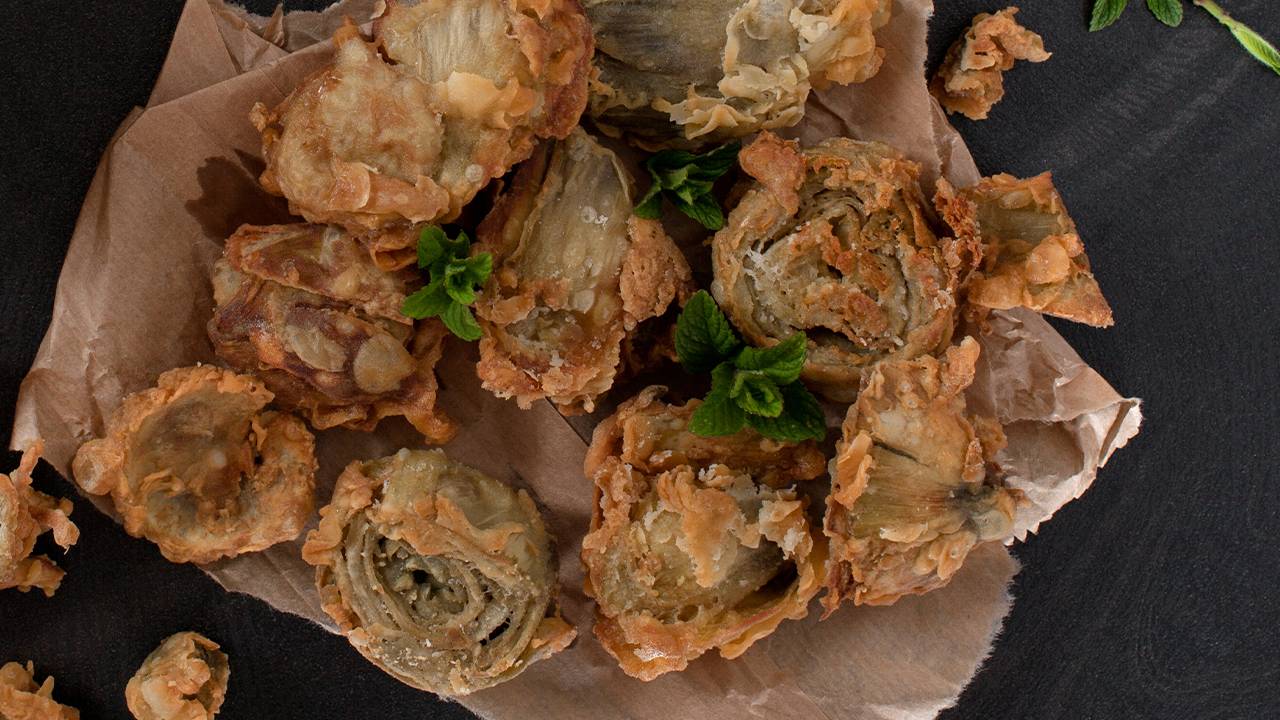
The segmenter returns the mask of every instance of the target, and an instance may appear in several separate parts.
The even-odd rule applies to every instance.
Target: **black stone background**
[[[1085,0],[1026,0],[1023,21],[1043,34],[1055,57],[1041,66],[1020,66],[1008,79],[1009,96],[986,123],[957,122],[983,171],[1029,174],[1052,168],[1078,223],[1119,325],[1104,332],[1055,322],[1077,350],[1123,393],[1145,397],[1147,425],[1135,442],[1114,458],[1090,491],[1014,552],[1025,566],[1012,588],[1017,600],[988,662],[947,718],[1280,718],[1280,507],[1276,356],[1280,343],[1280,225],[1276,165],[1280,160],[1280,78],[1246,56],[1225,30],[1190,5],[1182,28],[1165,29],[1136,0],[1117,26],[1098,34],[1087,33]],[[468,712],[400,684],[363,661],[342,639],[246,596],[227,594],[194,567],[170,564],[148,543],[134,539],[82,501],[73,517],[83,531],[80,543],[60,562],[70,573],[56,597],[0,592],[0,661],[30,659],[57,678],[57,697],[92,718],[126,718],[123,685],[148,652],[168,633],[192,628],[216,639],[230,652],[233,671],[223,718],[465,718]],[[131,107],[145,103],[179,16],[181,0],[39,1],[7,4],[0,25],[3,211],[0,215],[0,428],[7,438],[17,389],[49,321],[57,275],[80,205],[104,146]],[[1001,7],[995,0],[943,0],[930,34],[933,62],[974,13]],[[1221,0],[1235,14],[1280,41],[1280,5],[1273,0]],[[45,466],[36,487],[60,496],[74,496],[73,488]],[[273,0],[253,0],[252,9],[269,12]],[[319,8],[321,1],[287,3],[290,8]]]

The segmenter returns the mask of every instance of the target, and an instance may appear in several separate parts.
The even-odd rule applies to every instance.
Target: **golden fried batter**
[[[287,197],[293,210],[312,222],[338,223],[357,233],[413,223],[451,220],[492,178],[499,177],[531,153],[538,138],[565,136],[575,125],[586,104],[586,78],[593,46],[588,22],[574,0],[404,0],[390,3],[375,23],[373,42],[365,41],[350,23],[335,33],[335,62],[306,80],[273,112],[257,104],[251,118],[262,134],[266,169],[260,181],[268,191]]]
[[[405,451],[378,460],[351,463],[339,477],[331,503],[321,510],[320,526],[309,534],[303,549],[303,559],[317,567],[317,582],[323,607],[355,648],[368,660],[406,684],[447,697],[457,697],[510,680],[531,664],[566,648],[577,632],[558,615],[555,554],[542,518],[530,497],[470,468],[449,460],[442,451]]]
[[[23,453],[18,468],[9,475],[0,474],[0,589],[15,588],[25,592],[34,587],[40,588],[49,598],[55,593],[65,573],[47,557],[31,555],[38,536],[47,531],[53,532],[55,542],[65,550],[78,542],[79,530],[69,519],[73,504],[67,499],[56,499],[32,489],[31,474],[43,450],[43,442],[37,439]]]
[[[225,697],[230,671],[227,657],[214,642],[195,632],[182,632],[171,636],[149,655],[127,684],[125,694],[129,711],[138,720],[210,720],[217,715]]]
[[[437,318],[416,323],[399,313],[402,301],[422,282],[415,270],[383,271],[341,228],[300,224],[259,227],[244,225],[227,242],[224,259],[215,268],[214,291],[217,308],[207,328],[217,354],[238,370],[257,374],[274,394],[279,406],[304,413],[317,429],[342,426],[369,431],[385,416],[403,415],[432,442],[445,442],[456,432],[452,421],[436,406],[438,386],[434,368],[442,353],[446,329]]]
[[[804,149],[764,132],[739,157],[743,169],[753,180],[713,241],[713,295],[750,344],[768,347],[800,331],[808,336],[808,356],[802,377],[830,399],[848,402],[855,398],[862,373],[879,361],[933,354],[946,347],[954,330],[960,254],[954,241],[936,236],[928,224],[918,178],[919,166],[884,144],[834,138]]]
[[[877,73],[885,52],[877,46],[874,32],[889,22],[892,0],[702,0],[634,2],[627,0],[585,0],[584,5],[596,36],[598,76],[592,79],[589,111],[599,128],[611,134],[624,134],[643,146],[673,145],[690,146],[748,135],[762,129],[787,127],[800,122],[811,87],[863,82]]]
[[[615,155],[579,129],[561,141],[545,144],[519,170],[509,191],[503,194],[479,229],[477,250],[493,253],[495,270],[475,307],[483,332],[477,371],[485,387],[501,397],[514,397],[523,408],[546,396],[567,413],[593,410],[596,399],[611,387],[619,370],[621,347],[641,321],[663,314],[675,296],[688,294],[692,275],[683,255],[663,231],[661,223],[632,216],[633,192],[630,177]]]
[[[1049,173],[1028,179],[1019,179],[1004,174],[982,179],[977,185],[956,192],[945,180],[939,182],[937,208],[964,243],[981,247],[981,262],[967,281],[966,303],[979,308],[1000,309],[1023,307],[1098,327],[1113,325],[1112,311],[1092,273],[1083,244]]]
[[[921,594],[947,585],[975,544],[1009,538],[1018,492],[1005,488],[992,458],[1004,444],[1004,435],[996,421],[970,416],[962,393],[972,382],[980,346],[970,337],[948,349],[943,360],[932,357],[886,362],[876,367],[846,418],[835,458],[831,462],[832,489],[828,499],[823,532],[831,540],[824,602],[828,614],[849,598],[856,604],[888,605],[909,594]]]
[[[1052,54],[1045,51],[1042,38],[1019,24],[1014,17],[1019,8],[1010,7],[992,14],[983,13],[976,16],[963,36],[952,45],[930,84],[930,91],[949,113],[960,113],[973,120],[985,119],[994,105],[1004,97],[1003,73],[1012,68],[1016,60],[1026,60],[1037,63],[1047,60]]]
[[[301,420],[287,414],[263,410],[274,396],[255,379],[208,365],[173,369],[161,375],[156,387],[127,396],[108,422],[103,438],[84,443],[72,463],[75,480],[89,494],[110,495],[128,533],[153,541],[169,561],[205,563],[261,549],[298,537],[314,508],[314,439]]]
[[[9,720],[80,720],[79,710],[55,702],[52,698],[54,679],[48,676],[42,684],[37,686],[34,679],[34,666],[30,661],[24,666],[16,662],[9,662],[0,668],[0,719]]]
[[[616,414],[597,427],[584,468],[597,487],[590,533],[583,540],[582,559],[586,572],[585,590],[597,603],[595,634],[628,675],[648,681],[668,672],[684,669],[690,661],[715,648],[727,659],[739,656],[755,641],[772,633],[784,619],[801,619],[819,588],[823,549],[815,544],[805,513],[806,501],[792,489],[776,489],[769,484],[812,479],[822,473],[822,455],[815,443],[787,444],[768,440],[747,429],[727,438],[696,437],[685,427],[698,402],[672,407],[658,400],[665,388],[654,386],[621,406]]]

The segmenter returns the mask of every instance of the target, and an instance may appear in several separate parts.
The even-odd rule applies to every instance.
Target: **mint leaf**
[[[1095,32],[1103,29],[1115,23],[1127,6],[1129,0],[1096,0],[1092,10],[1090,25],[1090,31]]]
[[[1231,17],[1214,0],[1193,0],[1196,5],[1203,8],[1222,24],[1228,28],[1240,44],[1256,59],[1280,75],[1280,50],[1247,25]]]
[[[776,383],[758,371],[745,371],[739,370],[735,372],[730,392],[730,396],[740,408],[750,415],[769,417],[777,417],[783,412],[783,397]]]
[[[1171,27],[1178,27],[1181,23],[1183,19],[1183,8],[1180,0],[1147,0],[1147,4],[1150,11],[1163,23]]]
[[[787,442],[798,442],[810,439],[822,441],[826,435],[825,417],[820,404],[801,382],[797,381],[780,388],[783,399],[783,411],[776,419],[751,414],[746,417],[747,424],[763,436],[772,439]]]
[[[440,315],[443,322],[452,333],[463,340],[474,341],[481,337],[481,330],[470,309],[464,305],[453,302]]]
[[[745,347],[735,360],[735,365],[742,370],[760,371],[780,386],[790,384],[798,379],[805,363],[807,352],[807,337],[802,333],[795,333],[785,340],[770,347],[761,349]]]
[[[717,230],[724,226],[724,215],[712,192],[715,181],[735,166],[741,145],[735,142],[700,155],[678,150],[661,151],[650,157],[645,164],[653,180],[652,185],[632,211],[641,218],[656,219],[661,214],[661,198],[665,196],[670,199],[678,210],[696,220],[709,230]]]
[[[662,197],[662,186],[656,181],[654,181],[647,192],[635,206],[633,212],[635,215],[644,219],[658,219],[661,217]]]
[[[480,329],[468,306],[476,301],[477,291],[488,279],[492,271],[492,256],[488,253],[481,253],[469,258],[470,239],[465,232],[460,231],[456,239],[450,239],[442,228],[430,225],[421,231],[417,248],[418,267],[428,271],[428,285],[406,298],[401,307],[401,314],[414,319],[422,319],[439,316],[450,330],[461,339],[474,340],[480,337]]]
[[[732,358],[741,346],[740,340],[710,294],[703,290],[694,294],[686,303],[677,321],[675,343],[678,359],[688,372],[698,374],[710,371],[723,361]]]
[[[707,437],[731,435],[741,430],[746,422],[746,415],[734,400],[729,397],[729,389],[732,383],[734,369],[730,363],[726,362],[716,367],[712,372],[712,390],[690,417],[689,430],[695,434]]]
[[[445,290],[443,282],[434,282],[407,297],[401,305],[401,314],[414,319],[423,319],[440,315],[453,301]]]

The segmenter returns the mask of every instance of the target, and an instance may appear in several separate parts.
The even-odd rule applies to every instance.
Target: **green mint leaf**
[[[683,168],[698,161],[698,156],[686,151],[678,150],[663,150],[650,157],[645,163],[646,167],[651,173],[658,174]]]
[[[1280,75],[1280,51],[1272,44],[1247,25],[1231,17],[1214,0],[1194,0],[1195,4],[1203,8],[1222,24],[1228,28],[1240,44],[1256,59]]]
[[[469,305],[475,301],[476,295],[474,286],[465,263],[456,261],[447,267],[443,276],[445,289],[448,296],[461,305]]]
[[[720,147],[696,159],[693,176],[699,179],[708,180],[714,180],[718,178],[736,165],[742,143],[734,142]]]
[[[781,388],[783,399],[783,411],[778,417],[772,418],[755,415],[748,415],[745,420],[752,428],[762,435],[771,439],[788,442],[798,442],[811,439],[820,441],[826,437],[825,417],[820,404],[801,382],[797,381]]]
[[[407,297],[402,304],[401,313],[406,316],[415,319],[423,319],[439,315],[454,302],[446,292],[443,282],[434,282]]]
[[[678,210],[700,223],[705,228],[715,232],[724,226],[725,220],[723,213],[716,199],[710,193],[696,197],[693,202],[685,202],[681,197],[673,198],[673,203]]]
[[[723,361],[733,357],[741,346],[741,342],[726,318],[709,293],[703,290],[696,293],[687,301],[678,318],[675,337],[675,343],[678,359],[688,372],[698,374],[710,371]]]
[[[733,381],[734,369],[730,363],[724,361],[712,371],[712,389],[700,406],[696,409],[690,419],[689,430],[695,434],[710,437],[730,435],[740,431],[746,424],[746,414],[729,395],[729,389]]]
[[[1171,27],[1178,27],[1181,23],[1183,19],[1183,7],[1180,0],[1147,0],[1147,4],[1150,11],[1163,23]]]
[[[437,226],[428,226],[421,231],[417,248],[418,266],[421,270],[428,268],[444,257],[446,253],[444,243],[447,239],[443,229]]]
[[[467,277],[477,286],[482,286],[486,283],[492,272],[492,254],[485,252],[471,257],[464,261],[465,272]]]
[[[734,373],[730,396],[747,414],[775,418],[782,414],[784,401],[783,397],[776,383],[758,371],[743,371],[739,370]]]
[[[481,330],[470,309],[464,305],[455,302],[450,304],[440,315],[443,322],[452,333],[463,340],[471,341],[478,340],[481,336]]]
[[[794,333],[785,340],[767,348],[744,348],[735,360],[736,367],[742,370],[759,371],[763,373],[779,386],[790,384],[798,379],[805,364],[807,353],[807,337],[802,333]]]
[[[644,219],[659,219],[661,215],[662,200],[661,187],[657,181],[654,181],[647,192],[635,206],[632,211],[635,215]]]
[[[1127,7],[1128,0],[1096,0],[1092,12],[1089,29],[1092,33],[1101,30],[1113,24]]]

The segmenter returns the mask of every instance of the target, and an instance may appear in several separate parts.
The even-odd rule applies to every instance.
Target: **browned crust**
[[[108,422],[103,437],[83,444],[73,460],[73,474],[80,487],[91,494],[110,495],[128,534],[153,541],[169,561],[204,563],[262,549],[298,537],[314,509],[315,440],[299,418],[263,409],[274,397],[259,381],[214,366],[193,366],[162,373],[155,387],[127,396]],[[185,439],[198,432],[221,443],[213,447],[187,447]],[[208,451],[208,457],[171,457],[182,451]],[[162,460],[183,461],[187,466],[159,466]],[[140,477],[135,469],[155,466],[152,472]],[[164,414],[175,406],[184,414],[174,417]],[[158,445],[154,437],[176,432]]]
[[[16,662],[10,662],[0,667],[0,717],[18,720],[79,720],[80,715],[78,710],[58,703],[52,699],[54,680],[51,676],[46,678],[43,683],[37,685],[34,678],[34,664],[28,661],[25,666]]]
[[[943,359],[928,357],[882,363],[872,372],[856,403],[850,407],[830,470],[832,482],[824,519],[824,533],[831,544],[823,602],[827,616],[848,599],[857,604],[888,605],[907,595],[925,593],[947,585],[975,544],[1008,538],[1019,493],[1005,488],[994,456],[1006,442],[997,422],[968,413],[963,393],[973,380],[980,346],[970,337],[962,343],[947,350]]]
[[[228,659],[216,643],[195,632],[181,632],[169,637],[147,657],[126,686],[125,695],[128,708],[136,720],[211,720],[218,713],[225,698],[230,672]]]
[[[39,587],[48,598],[54,595],[65,573],[46,556],[31,556],[37,537],[47,531],[52,531],[55,542],[65,550],[75,544],[80,536],[77,526],[68,519],[73,506],[69,500],[54,498],[35,490],[31,484],[31,474],[43,450],[43,440],[37,439],[24,450],[18,468],[8,475],[0,475],[0,589],[16,588],[23,592]]]
[[[994,13],[981,13],[975,17],[966,31],[949,49],[941,65],[930,82],[930,91],[950,114],[959,113],[973,120],[983,120],[1004,96],[1003,73],[1011,69],[1018,59],[1038,63],[1047,60],[1052,54],[1045,51],[1042,38],[1019,24],[1015,18],[1018,8],[1010,7]]]
[[[808,526],[803,499],[792,490],[774,490],[752,481],[750,448],[765,441],[748,430],[730,438],[696,438],[683,450],[658,449],[651,443],[634,437],[633,419],[647,415],[681,429],[697,403],[674,408],[657,399],[666,389],[652,386],[621,406],[616,414],[597,426],[584,468],[596,486],[591,530],[583,540],[584,591],[597,601],[595,635],[627,674],[646,681],[685,668],[690,661],[715,648],[725,658],[736,658],[757,640],[771,634],[783,620],[805,617],[808,602],[817,592],[825,548]],[[649,519],[649,512],[637,515],[639,503],[652,500],[660,510],[680,516],[681,539],[674,542],[691,564],[694,582],[706,587],[735,582],[718,558],[732,554],[739,543],[753,549],[766,542],[779,546],[797,575],[783,590],[756,589],[735,606],[700,605],[669,620],[647,609],[616,606],[604,592],[607,575],[620,572],[642,576],[656,571],[671,572],[656,555],[630,555],[628,541]],[[774,443],[773,479],[807,479],[821,473],[821,454],[813,443],[785,446]],[[744,484],[766,499],[757,515],[745,515],[731,491],[742,492]],[[627,599],[644,604],[644,597]]]
[[[1025,308],[1097,327],[1114,325],[1113,313],[1090,269],[1090,263],[1075,225],[1054,185],[1049,172],[1024,180],[1005,174],[984,178],[977,185],[957,191],[944,181],[940,182],[936,202],[941,213],[965,247],[980,248],[981,260],[967,280],[966,300],[969,305],[984,309]],[[1013,214],[1036,215],[1038,220],[1024,232],[1018,234]]]

